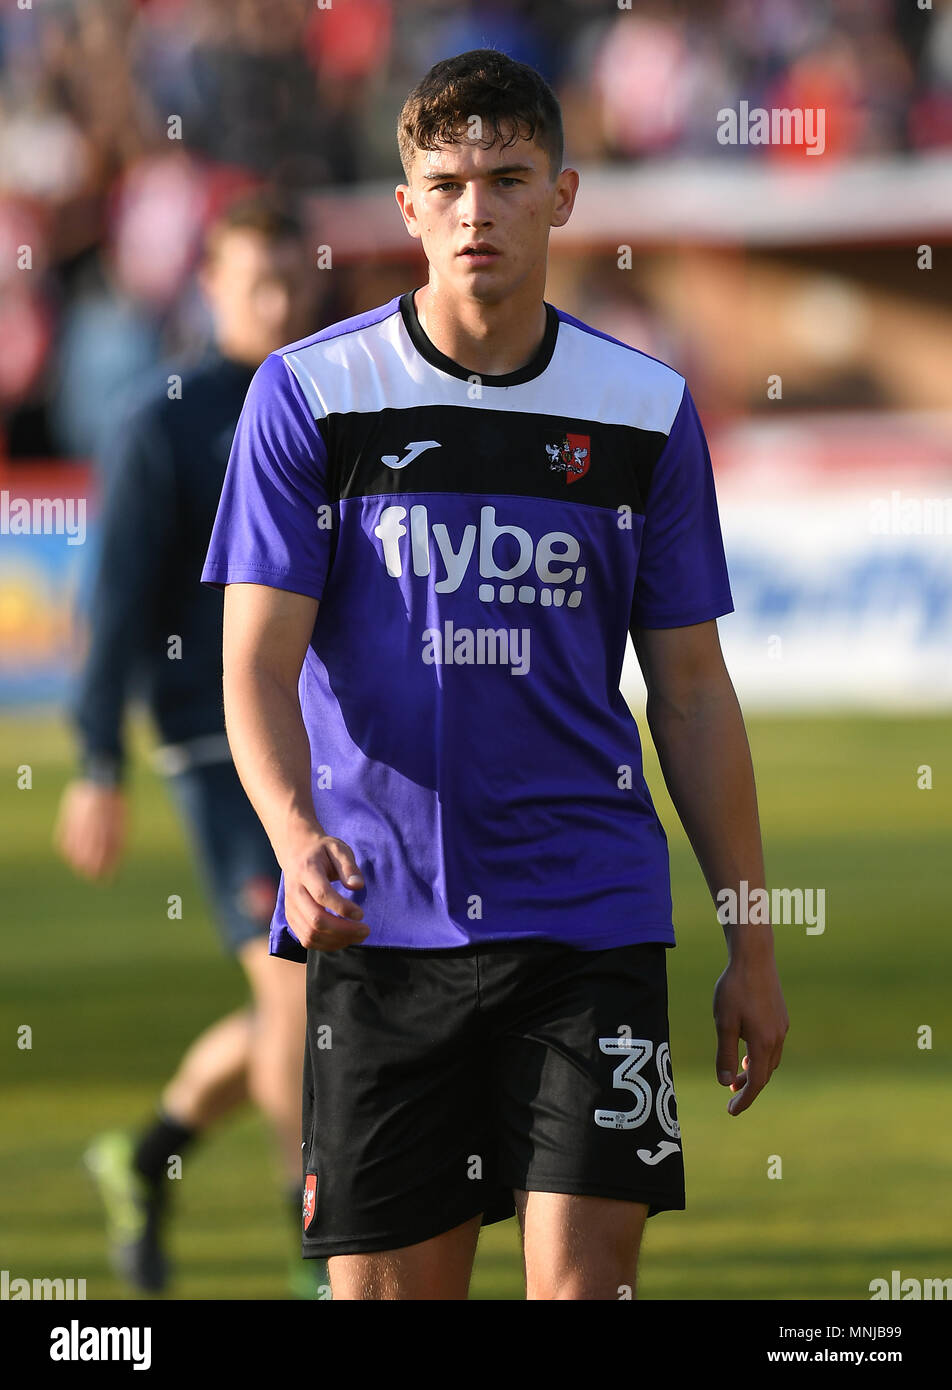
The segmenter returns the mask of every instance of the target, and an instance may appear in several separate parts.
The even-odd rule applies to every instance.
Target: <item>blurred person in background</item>
[[[283,186],[300,188],[356,181],[361,161],[358,134],[362,116],[363,89],[357,72],[345,73],[340,81],[325,64],[318,87],[317,55],[327,42],[327,28],[339,36],[361,6],[344,4],[342,13],[320,10],[309,0],[238,0],[223,7],[208,7],[207,2],[188,17],[193,40],[181,71],[183,138],[189,147],[215,163],[242,166]],[[152,82],[149,70],[141,65],[143,81]],[[378,40],[382,48],[386,33],[378,27]],[[152,100],[160,101],[158,88]]]
[[[314,328],[318,296],[301,223],[284,201],[262,192],[232,204],[210,225],[199,279],[213,317],[214,343],[199,362],[173,370],[171,364],[137,392],[112,437],[86,659],[72,713],[82,753],[82,774],[64,790],[54,837],[59,851],[74,871],[94,880],[112,874],[122,855],[126,837],[123,731],[124,705],[140,679],[162,741],[157,758],[178,803],[227,949],[235,954],[250,985],[251,1003],[215,1023],[191,1045],[160,1097],[156,1116],[138,1135],[117,1131],[97,1137],[85,1155],[105,1203],[111,1262],[118,1275],[142,1291],[159,1292],[169,1283],[163,1233],[168,1207],[167,1163],[171,1154],[182,1156],[207,1129],[249,1099],[260,1108],[273,1130],[280,1153],[295,1245],[291,1289],[313,1298],[316,1282],[297,1254],[301,1203],[301,1098],[305,1014],[304,981],[290,963],[268,959],[268,932],[281,871],[231,762],[222,711],[222,598],[198,583],[236,424],[253,371],[272,350]]]

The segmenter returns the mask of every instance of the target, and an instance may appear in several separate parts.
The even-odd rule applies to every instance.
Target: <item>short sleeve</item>
[[[161,409],[149,402],[126,412],[110,431],[102,458],[106,482],[92,589],[84,618],[88,629],[88,649],[70,709],[81,738],[87,768],[94,761],[101,770],[110,764],[110,777],[116,781],[123,761],[122,723],[126,700],[142,662],[156,659],[151,649],[174,550],[174,525],[179,505],[167,421]]]
[[[720,527],[710,454],[694,402],[686,385],[665,446],[653,470],[646,503],[645,521],[631,611],[632,627],[660,628],[692,625],[729,613],[734,609]]]
[[[298,383],[280,354],[271,354],[258,368],[248,389],[234,437],[217,514],[202,574],[202,582],[218,589],[230,583],[250,582],[321,598],[329,566],[333,536],[326,482],[327,457],[324,442]]]

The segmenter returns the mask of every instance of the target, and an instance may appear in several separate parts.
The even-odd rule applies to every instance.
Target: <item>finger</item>
[[[341,944],[352,944],[365,939],[370,929],[361,921],[352,921],[329,910],[327,904],[316,901],[303,883],[298,883],[287,896],[286,902],[289,924],[306,947],[318,945],[319,933],[333,933],[333,940],[340,940]],[[331,890],[325,889],[328,899],[337,898],[345,907],[350,905]],[[312,939],[305,940],[302,932]]]
[[[306,949],[335,949],[348,945],[359,944],[369,935],[369,929],[363,924],[354,924],[348,923],[327,913],[311,914],[302,917],[288,910],[287,915],[288,922],[295,935]]]
[[[731,1083],[731,1089],[736,1090],[742,1088],[747,1079],[746,1075],[749,1064],[749,1057],[746,1053],[741,1062],[742,1071],[736,1074]]]
[[[776,1045],[771,1047],[767,1055],[768,1058],[766,1068],[767,1081],[768,1081],[779,1065],[782,1057],[782,1041]]]
[[[109,847],[108,838],[100,826],[91,832],[84,857],[89,877],[98,878],[102,876],[107,866],[109,855]]]
[[[89,858],[94,870],[97,874],[101,873],[108,857],[109,841],[108,830],[100,824],[95,826],[90,838]]]
[[[301,887],[315,907],[328,909],[339,917],[361,922],[364,915],[362,907],[357,903],[344,897],[332,887],[325,876],[315,869],[307,873],[300,881]]]
[[[336,875],[331,875],[351,889],[358,889],[364,886],[364,879],[351,850],[342,840],[330,840],[326,846],[328,856],[337,871]]]
[[[739,1040],[739,1029],[718,1026],[718,1042],[715,1065],[718,1081],[723,1085],[729,1085],[734,1078],[737,1070],[737,1056]]]
[[[111,880],[115,875],[119,864],[120,856],[116,848],[112,845],[108,846],[101,859],[97,873],[97,877]]]
[[[754,1062],[749,1062],[748,1058],[743,1059],[747,1065],[746,1074],[742,1076],[736,1087],[737,1092],[728,1103],[728,1112],[735,1115],[748,1108],[766,1084],[769,1075],[766,1063],[755,1056]]]
[[[68,813],[68,809],[64,806],[61,812],[56,828],[56,844],[63,858],[73,867],[77,858],[76,847],[76,835],[73,821]]]
[[[88,836],[81,833],[73,833],[69,848],[71,864],[75,871],[84,877],[90,879],[95,876],[94,850]]]
[[[103,861],[103,871],[112,875],[121,860],[123,848],[123,837],[121,829],[116,826],[111,826],[104,846]]]
[[[306,925],[296,925],[292,923],[292,927],[301,944],[307,949],[335,951],[348,946],[361,944],[368,934],[367,929],[327,925],[314,927]]]

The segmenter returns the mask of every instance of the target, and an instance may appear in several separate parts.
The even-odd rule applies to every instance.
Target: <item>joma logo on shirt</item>
[[[571,533],[556,531],[546,533],[536,542],[525,528],[496,522],[496,508],[490,504],[481,508],[479,526],[467,524],[455,545],[444,523],[430,524],[427,507],[420,503],[409,508],[409,526],[405,525],[407,508],[397,505],[385,507],[374,532],[381,542],[387,573],[398,580],[403,574],[406,560],[417,577],[430,577],[432,567],[431,536],[443,574],[434,583],[435,593],[456,593],[474,562],[481,581],[477,592],[481,601],[533,603],[538,599],[542,607],[579,607],[586,568],[578,563],[581,553],[579,542]],[[495,555],[497,543],[505,535],[518,547],[518,558],[508,567],[499,566]],[[510,581],[519,579],[530,581],[517,586]]]

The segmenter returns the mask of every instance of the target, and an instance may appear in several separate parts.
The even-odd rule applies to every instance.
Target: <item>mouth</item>
[[[495,247],[488,243],[478,242],[464,247],[458,254],[460,258],[464,259],[473,264],[487,264],[498,258],[501,254]]]

